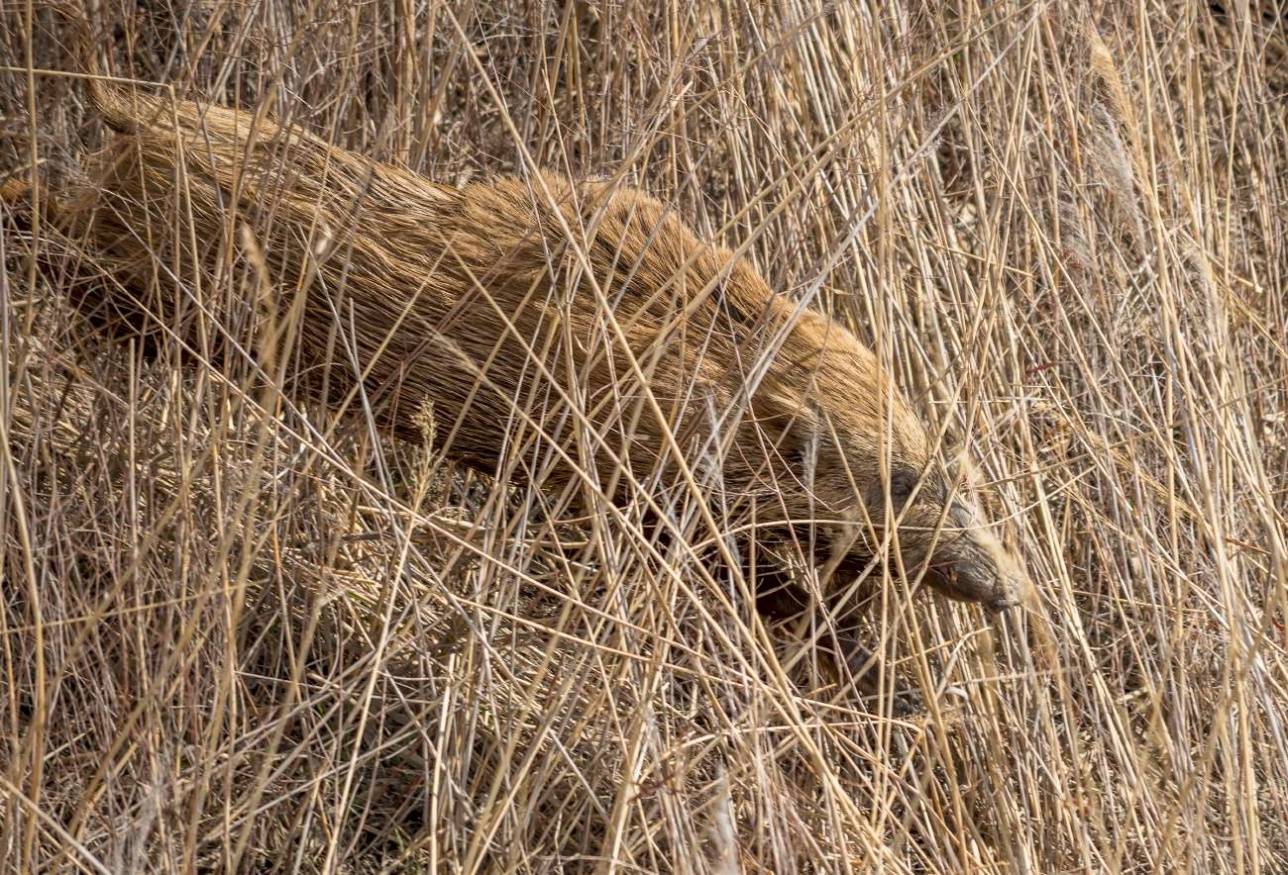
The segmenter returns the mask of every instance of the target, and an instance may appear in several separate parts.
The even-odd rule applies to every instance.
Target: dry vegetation
[[[229,303],[273,293],[253,271],[229,271],[220,287],[194,289],[205,337],[224,337],[257,354],[210,357],[154,322],[146,338],[106,337],[69,305],[75,291],[93,296],[94,250],[0,215],[0,857],[7,870],[683,872],[1288,872],[1288,24],[1273,3],[719,3],[613,3],[282,0],[163,3],[99,2],[116,73],[245,107],[271,100],[277,114],[334,142],[447,182],[549,166],[577,176],[621,174],[673,202],[703,232],[746,251],[776,288],[845,319],[891,363],[928,418],[974,448],[1040,590],[1033,604],[1000,618],[929,600],[891,579],[866,633],[931,704],[911,719],[833,687],[801,645],[762,646],[748,604],[707,584],[692,548],[713,535],[685,497],[670,507],[686,538],[657,542],[635,507],[618,517],[568,521],[542,491],[468,474],[442,455],[430,404],[422,444],[382,436],[359,400],[342,414],[281,391],[290,358]],[[33,169],[55,188],[104,137],[74,81],[47,72],[74,69],[57,20],[34,4],[6,0],[0,30],[0,182]]]

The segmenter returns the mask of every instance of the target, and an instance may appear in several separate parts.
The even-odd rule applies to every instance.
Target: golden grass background
[[[193,96],[273,110],[333,142],[448,182],[545,166],[579,176],[620,174],[672,202],[703,233],[746,251],[775,287],[844,319],[890,363],[929,420],[971,446],[1019,538],[1039,595],[1002,619],[924,598],[892,579],[866,633],[931,702],[926,714],[903,719],[832,687],[800,646],[767,651],[751,631],[751,607],[692,586],[694,551],[668,543],[659,562],[636,508],[620,520],[566,521],[535,490],[465,473],[439,452],[430,408],[422,447],[381,437],[360,411],[341,415],[291,397],[245,356],[210,365],[161,329],[148,343],[101,336],[67,302],[94,274],[94,250],[4,216],[0,311],[0,857],[8,871],[853,872],[1282,872],[1288,870],[1288,59],[1285,12],[1273,3],[820,3],[292,2],[104,3],[92,7],[115,71]],[[103,136],[74,81],[47,72],[75,70],[60,24],[37,3],[5,2],[0,28],[0,174],[69,179]],[[234,273],[208,299],[233,302],[263,290]],[[693,543],[711,536],[683,501],[672,509]]]

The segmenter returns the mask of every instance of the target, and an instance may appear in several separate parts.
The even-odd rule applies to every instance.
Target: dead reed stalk
[[[141,204],[180,246],[148,249],[138,266],[150,336],[109,342],[66,303],[123,268],[72,234],[0,218],[0,727],[0,858],[11,871],[243,869],[485,871],[1279,871],[1287,867],[1288,509],[1288,189],[1283,15],[1270,4],[762,4],[350,3],[273,0],[264,3],[98,4],[94,12],[116,72],[245,108],[272,104],[307,172],[287,186],[260,179],[258,208],[328,216],[310,238],[195,225],[186,196]],[[868,713],[830,685],[806,649],[764,652],[745,602],[694,586],[711,533],[693,494],[672,497],[672,538],[657,541],[642,501],[574,524],[551,492],[502,484],[443,461],[450,422],[440,407],[402,411],[422,445],[381,436],[388,405],[351,384],[327,406],[298,398],[281,378],[299,369],[303,323],[259,302],[282,287],[280,254],[300,246],[334,288],[413,248],[374,255],[344,248],[357,216],[324,209],[343,187],[402,186],[403,180],[345,177],[328,143],[453,184],[546,166],[640,182],[753,262],[772,287],[827,309],[870,342],[930,420],[970,446],[1019,537],[1041,597],[1034,610],[990,626],[972,609],[915,601],[892,579],[866,633],[931,702],[914,721]],[[0,176],[72,181],[99,134],[66,71],[58,25],[37,3],[6,3],[0,28]],[[366,340],[337,297],[330,343],[341,363]],[[502,459],[526,465],[524,422],[514,422]],[[361,216],[366,232],[402,241],[420,233]],[[753,525],[731,501],[721,526]]]

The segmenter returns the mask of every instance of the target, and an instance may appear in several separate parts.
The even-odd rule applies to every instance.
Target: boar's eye
[[[919,479],[917,473],[911,469],[896,465],[891,471],[890,478],[889,494],[893,505],[897,507],[905,503],[915,489]]]

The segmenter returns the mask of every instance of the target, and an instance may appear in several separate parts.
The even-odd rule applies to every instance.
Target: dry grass
[[[1288,855],[1288,23],[1273,3],[1005,4],[639,4],[375,2],[128,4],[106,0],[94,17],[113,26],[116,72],[248,107],[270,98],[281,115],[331,141],[447,182],[549,166],[577,176],[621,173],[670,200],[703,232],[746,250],[773,285],[843,318],[883,354],[931,420],[971,443],[1021,540],[1040,599],[1000,619],[912,596],[895,580],[868,633],[932,701],[927,714],[903,721],[832,687],[786,643],[775,654],[756,643],[749,606],[703,589],[684,542],[653,543],[637,512],[578,524],[561,518],[544,493],[467,474],[437,452],[430,409],[423,446],[381,437],[360,405],[342,415],[284,394],[275,370],[232,355],[216,366],[160,328],[148,343],[103,337],[67,304],[95,254],[46,230],[4,225],[0,281],[0,856],[9,870],[480,871],[1286,872]],[[101,137],[72,81],[44,72],[71,68],[54,19],[17,3],[0,21],[0,181],[37,163],[55,185]],[[255,276],[230,273],[209,301],[262,293]],[[688,541],[710,537],[689,499],[672,508]]]

